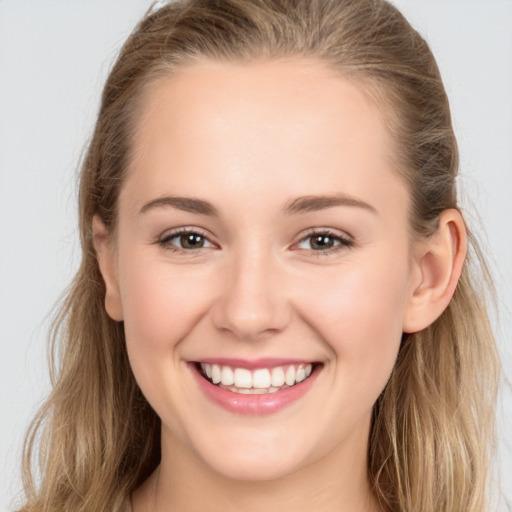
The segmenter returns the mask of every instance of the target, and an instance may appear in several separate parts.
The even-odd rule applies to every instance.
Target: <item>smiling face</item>
[[[101,267],[107,284],[107,310],[114,319],[124,321],[127,347],[133,371],[142,391],[162,421],[162,449],[183,453],[222,475],[244,479],[273,479],[334,457],[354,460],[354,467],[364,471],[372,408],[390,376],[399,348],[408,302],[417,283],[408,228],[408,191],[392,165],[392,146],[380,110],[354,85],[315,62],[298,60],[244,64],[202,62],[183,69],[151,86],[145,96],[134,141],[134,157],[120,195],[115,247]]]

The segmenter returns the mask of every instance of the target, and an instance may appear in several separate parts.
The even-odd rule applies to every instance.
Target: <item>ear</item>
[[[112,244],[107,230],[98,215],[95,215],[92,223],[94,247],[96,251],[99,266],[105,285],[106,290],[105,299],[105,308],[109,316],[116,321],[123,321],[123,314],[121,300],[119,291],[115,250]]]
[[[411,287],[411,291],[406,308],[403,324],[403,332],[410,333],[418,332],[433,323],[447,307],[454,293],[462,271],[467,249],[467,235],[464,222],[460,213],[454,209],[442,211],[436,232],[425,241],[418,242],[414,249],[414,260],[413,264],[417,271],[412,273],[417,277]]]

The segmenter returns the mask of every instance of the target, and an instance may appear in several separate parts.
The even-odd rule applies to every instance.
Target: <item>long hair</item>
[[[396,169],[407,183],[411,196],[410,223],[412,236],[426,237],[431,234],[443,209],[457,208],[456,177],[458,170],[458,152],[447,98],[436,62],[426,42],[391,4],[383,0],[179,0],[147,13],[127,40],[107,80],[96,125],[82,167],[79,198],[79,217],[83,260],[52,329],[52,392],[33,422],[26,441],[24,456],[25,512],[119,511],[125,496],[146,479],[160,462],[159,420],[136,385],[127,357],[122,324],[109,319],[104,307],[105,289],[93,246],[92,219],[97,213],[111,233],[115,231],[118,197],[131,156],[130,150],[142,95],[151,84],[186,64],[205,59],[239,62],[294,57],[320,60],[357,84],[378,102],[395,145]],[[485,303],[485,289],[490,280],[474,239],[470,237],[473,246],[452,300],[440,318],[423,331],[404,336],[393,373],[374,408],[368,455],[368,473],[375,495],[388,510],[415,512],[481,512],[485,507],[490,451],[494,437],[494,410],[499,366]],[[38,459],[40,480],[36,486],[33,466]]]

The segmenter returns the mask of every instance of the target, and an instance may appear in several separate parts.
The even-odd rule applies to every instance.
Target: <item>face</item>
[[[365,460],[372,408],[390,376],[399,348],[409,298],[415,285],[408,226],[408,191],[393,166],[392,144],[381,113],[356,84],[339,77],[319,63],[297,60],[248,64],[202,62],[189,66],[151,86],[144,98],[134,142],[134,156],[119,199],[119,219],[111,273],[107,278],[107,310],[113,318],[124,321],[127,347],[134,374],[147,399],[162,420],[163,447],[176,445],[221,475],[258,480],[284,476],[338,454]]]

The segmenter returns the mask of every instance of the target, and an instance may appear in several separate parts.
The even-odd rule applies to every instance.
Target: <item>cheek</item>
[[[133,249],[130,253],[126,253],[119,266],[119,277],[127,351],[133,373],[143,393],[155,411],[163,415],[165,411],[177,411],[183,406],[182,401],[187,394],[184,381],[179,377],[183,370],[180,345],[182,341],[203,318],[210,296],[211,270],[198,271],[197,266],[192,273],[183,267],[169,264],[164,258],[155,258],[143,250],[138,253]],[[166,422],[174,431],[183,433],[185,430],[177,414],[167,414]]]
[[[304,294],[306,300],[310,301],[308,308],[313,308],[317,317],[321,319],[321,323],[333,330],[337,328],[342,332],[347,329],[363,332],[367,330],[390,329],[401,331],[402,320],[408,293],[408,263],[405,258],[401,261],[380,258],[376,265],[368,265],[363,262],[349,262],[344,266],[325,273],[319,273],[310,281],[308,293]]]
[[[304,299],[303,310],[307,316],[307,321],[312,325],[329,347],[337,369],[344,379],[350,379],[353,386],[367,388],[370,393],[378,395],[387,381],[394,365],[402,337],[402,323],[408,294],[409,274],[407,257],[400,258],[391,253],[387,256],[382,254],[373,259],[373,265],[368,261],[347,261],[346,265],[310,282],[309,292],[303,295]]]
[[[210,290],[212,286],[211,269],[194,267],[188,270],[185,266],[172,265],[163,258],[148,257],[144,252],[138,255],[134,254],[124,259],[120,271],[121,294],[126,337],[129,349],[157,358],[165,353],[169,358],[169,348],[178,345],[194,325],[200,321],[210,296]]]

